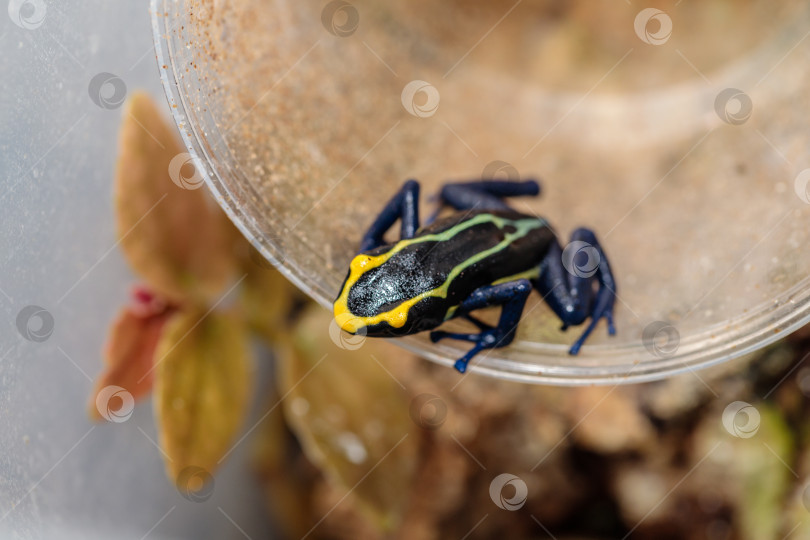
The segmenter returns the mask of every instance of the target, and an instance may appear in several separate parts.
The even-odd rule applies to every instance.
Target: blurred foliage
[[[335,328],[330,314],[307,301],[242,238],[201,190],[182,189],[167,176],[168,165],[182,149],[152,103],[139,93],[129,103],[122,128],[121,157],[116,180],[116,205],[122,249],[143,282],[111,327],[103,371],[93,392],[91,417],[103,418],[97,399],[103,387],[121,386],[138,399],[154,388],[156,417],[171,479],[183,483],[187,467],[199,467],[212,474],[236,442],[248,407],[252,364],[249,334],[266,344],[275,359],[274,387],[259,389],[266,402],[261,421],[251,433],[254,466],[278,528],[289,538],[372,539],[495,538],[761,540],[810,537],[810,423],[810,366],[803,366],[810,343],[810,332],[722,366],[641,385],[569,388],[529,386],[457,372],[419,359],[383,340],[349,340]],[[513,483],[493,487],[493,480],[506,472]],[[526,486],[525,500],[517,500],[520,482]],[[237,287],[235,302],[223,301]],[[177,485],[192,492],[201,486]]]
[[[182,190],[178,185],[187,173],[179,165],[193,169],[193,164],[178,140],[174,128],[168,125],[149,96],[135,92],[125,105],[120,141],[114,193],[117,230],[122,250],[133,269],[157,294],[173,303],[193,302],[204,304],[217,298],[234,272],[235,260],[231,253],[230,226],[224,214],[210,199],[198,183]],[[179,159],[174,179],[170,174],[170,166],[175,158]]]
[[[398,351],[390,344],[379,341],[364,345],[364,354],[356,354],[335,344],[327,330],[332,322],[330,314],[314,304],[304,313],[295,329],[292,346],[281,348],[279,356],[279,391],[284,397],[284,412],[292,430],[298,437],[308,458],[330,476],[337,486],[352,491],[352,497],[368,515],[374,525],[388,532],[398,523],[404,501],[402,494],[408,492],[417,461],[418,441],[417,426],[411,421],[408,411],[409,401],[406,393],[379,359],[398,355]]]
[[[88,409],[91,418],[98,420],[103,419],[96,403],[96,397],[103,388],[114,385],[122,387],[131,393],[135,401],[150,393],[153,382],[153,359],[158,341],[161,335],[163,326],[170,314],[169,310],[161,309],[153,313],[144,313],[133,306],[122,309],[111,327],[107,345],[104,352],[105,370],[95,383],[93,393],[94,398]]]
[[[167,324],[157,348],[155,356],[155,385],[154,390],[155,412],[169,476],[179,482],[186,467],[199,467],[206,471],[214,471],[231,447],[232,440],[247,414],[251,385],[248,358],[246,329],[240,320],[231,313],[214,311],[208,314],[192,310],[175,314]]]

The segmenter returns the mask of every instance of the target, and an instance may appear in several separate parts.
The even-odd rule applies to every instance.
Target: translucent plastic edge
[[[647,382],[706,368],[746,355],[783,338],[810,321],[810,279],[805,279],[771,303],[773,307],[755,314],[724,323],[720,326],[736,326],[736,331],[724,331],[719,338],[715,330],[690,336],[679,344],[678,353],[668,358],[653,358],[643,344],[601,345],[584,346],[577,360],[578,364],[591,359],[619,358],[625,362],[606,366],[536,364],[540,352],[519,345],[511,347],[510,353],[514,358],[498,357],[498,349],[483,352],[470,367],[468,372],[516,382],[564,386],[613,385]],[[211,170],[200,171],[213,196],[242,234],[288,279],[324,307],[331,309],[331,298],[322,293],[318,285],[284,265],[280,249],[274,242],[260,241],[261,231],[235,202],[245,198],[243,194],[233,193],[225,181],[216,160],[206,151],[205,138],[191,120],[196,117],[180,88],[175,62],[171,54],[171,30],[165,24],[173,14],[167,4],[181,4],[182,0],[151,0],[150,10],[158,70],[173,117],[189,154],[205,163]],[[450,368],[463,351],[459,348],[433,345],[424,337],[413,336],[391,340],[414,354]],[[558,360],[565,357],[567,345],[548,344],[543,352]]]

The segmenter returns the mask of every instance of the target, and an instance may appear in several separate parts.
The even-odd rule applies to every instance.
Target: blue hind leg
[[[383,244],[383,236],[399,218],[401,222],[401,239],[413,238],[419,228],[419,196],[420,186],[416,180],[408,180],[403,185],[399,192],[389,201],[366,232],[362,239],[359,252],[368,251]]]
[[[531,284],[526,278],[515,281],[482,287],[476,290],[460,304],[456,314],[472,321],[482,332],[475,334],[469,334],[451,333],[440,331],[431,332],[430,339],[434,342],[447,338],[465,341],[474,342],[474,346],[461,358],[456,361],[454,365],[459,372],[464,373],[470,360],[482,350],[487,349],[504,347],[510,344],[514,338],[516,329],[525,306],[527,298],[531,291]],[[497,326],[492,327],[481,322],[469,315],[471,311],[497,305],[502,305],[501,315]]]
[[[457,210],[505,210],[510,208],[501,198],[505,197],[528,196],[537,196],[540,192],[540,185],[536,180],[515,181],[484,180],[480,181],[444,184],[438,196],[439,206],[429,220],[430,223],[437,217],[443,205],[447,205]]]
[[[570,326],[580,325],[590,318],[590,322],[582,334],[569,349],[569,354],[576,355],[585,341],[602,318],[606,319],[609,335],[615,335],[613,312],[616,294],[616,285],[609,262],[594,233],[590,229],[580,228],[573,232],[569,246],[565,254],[557,241],[553,242],[541,265],[541,274],[535,285],[546,302],[562,321],[564,331]]]

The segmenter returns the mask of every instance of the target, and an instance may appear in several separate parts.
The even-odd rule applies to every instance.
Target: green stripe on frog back
[[[400,240],[388,254],[392,256],[398,252],[414,244],[425,242],[442,242],[450,240],[459,233],[463,231],[481,224],[491,223],[502,229],[509,224],[519,230],[525,229],[524,233],[515,238],[523,236],[533,229],[541,228],[546,225],[545,221],[540,218],[525,218],[514,220],[487,213],[483,213],[461,222],[439,233],[431,234],[413,238]]]
[[[446,298],[450,286],[456,277],[467,268],[497,252],[506,248],[515,241],[524,237],[532,231],[545,226],[545,222],[539,219],[531,218],[516,220],[511,220],[488,214],[484,214],[475,217],[487,217],[478,223],[492,222],[502,229],[507,225],[511,225],[515,230],[514,232],[506,233],[504,239],[494,246],[476,253],[453,268],[442,285],[419,295],[419,299],[430,297],[439,297]]]

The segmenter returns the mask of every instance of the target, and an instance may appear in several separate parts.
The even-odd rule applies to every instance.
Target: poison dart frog
[[[574,261],[576,254],[562,249],[553,230],[543,218],[518,212],[504,202],[503,197],[538,196],[541,187],[535,180],[509,181],[488,180],[445,184],[439,194],[439,209],[446,205],[456,210],[454,214],[433,220],[420,229],[419,218],[419,183],[409,179],[387,204],[362,238],[359,253],[354,257],[333,308],[337,324],[346,332],[376,337],[396,337],[432,330],[430,338],[434,342],[447,338],[471,342],[474,346],[455,363],[455,369],[464,374],[470,360],[482,350],[504,347],[512,342],[529,294],[534,287],[563,323],[562,330],[591,320],[586,329],[570,348],[569,353],[575,356],[600,319],[605,318],[609,335],[615,335],[613,319],[616,284],[607,258],[593,232],[583,227],[573,231],[570,245],[587,254],[588,262]],[[479,329],[478,333],[451,333],[435,329],[452,318],[466,318]],[[472,316],[471,312],[491,306],[502,306],[497,326],[489,325]],[[398,219],[401,223],[400,241],[387,244],[382,237]]]

